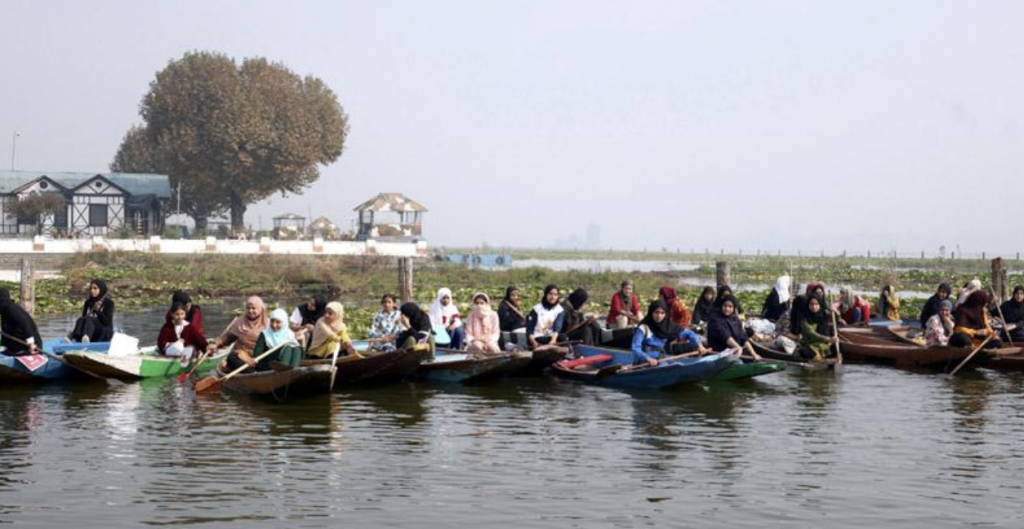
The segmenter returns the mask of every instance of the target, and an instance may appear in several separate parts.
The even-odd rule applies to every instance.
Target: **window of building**
[[[65,229],[68,227],[68,213],[67,206],[59,210],[54,216],[53,225],[54,223],[54,228],[58,228]]]
[[[108,206],[105,204],[90,204],[89,209],[89,227],[108,227]]]

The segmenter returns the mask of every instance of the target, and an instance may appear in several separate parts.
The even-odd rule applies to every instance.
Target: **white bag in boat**
[[[138,354],[139,339],[122,333],[115,333],[111,340],[107,355],[112,356],[128,356]]]

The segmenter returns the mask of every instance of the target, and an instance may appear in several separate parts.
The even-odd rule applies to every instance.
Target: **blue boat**
[[[573,347],[581,358],[559,362],[553,365],[553,374],[570,379],[602,386],[635,389],[660,389],[708,379],[739,361],[738,355],[732,352],[725,352],[699,357],[686,358],[660,363],[656,366],[641,366],[618,370],[608,369],[614,366],[632,366],[634,362],[634,353],[628,351],[580,345]]]
[[[10,356],[0,354],[0,383],[44,383],[58,381],[69,381],[86,380],[89,376],[59,361],[40,354],[36,355]],[[79,351],[106,352],[109,348],[109,342],[86,343],[74,343],[62,338],[43,342],[43,350],[59,357],[66,351]]]

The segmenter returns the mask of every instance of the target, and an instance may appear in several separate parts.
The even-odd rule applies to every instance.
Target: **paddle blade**
[[[609,366],[600,369],[597,373],[597,378],[602,378],[614,375],[624,368],[625,366],[621,364],[617,364]]]
[[[188,378],[188,373],[184,372],[183,372],[177,376],[178,383],[184,383]]]
[[[198,393],[219,389],[220,385],[220,380],[218,377],[210,376],[202,379],[196,383],[195,387],[195,391]]]
[[[837,363],[833,365],[833,370],[836,375],[842,375],[844,371],[844,364],[842,363]]]

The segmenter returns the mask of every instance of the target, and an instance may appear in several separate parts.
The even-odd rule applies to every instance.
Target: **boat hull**
[[[419,367],[426,355],[427,351],[414,349],[380,353],[364,353],[362,358],[339,357],[336,364],[337,370],[335,381],[335,389],[342,388],[354,385],[367,385],[392,383],[400,381],[412,375]],[[330,360],[303,360],[302,366],[320,365],[331,362]]]
[[[28,355],[24,357],[16,357],[4,355],[0,355],[0,383],[13,384],[34,384],[56,382],[68,382],[86,380],[92,378],[59,361],[43,355]],[[108,349],[110,343],[92,343],[86,344],[69,342],[63,339],[46,341],[43,345],[44,350],[63,359],[66,351],[79,349],[104,352]]]
[[[280,401],[295,396],[327,393],[331,391],[333,379],[336,367],[328,365],[305,366],[279,371],[274,370],[238,375],[222,382],[223,388],[234,393],[251,396],[264,396],[273,397]],[[217,371],[217,376],[224,376],[222,372]]]
[[[711,381],[729,381],[745,379],[761,376],[786,370],[787,366],[785,362],[777,361],[763,361],[761,362],[751,362],[735,364],[716,374],[709,379]]]
[[[600,362],[587,364],[585,369],[578,369],[581,365],[579,360],[560,361],[552,366],[552,372],[560,377],[601,386],[628,389],[661,389],[709,379],[738,361],[738,357],[732,353],[719,353],[697,358],[688,358],[659,363],[658,366],[633,368],[627,371],[622,370],[603,376],[600,369],[616,365],[632,366],[634,353],[628,351],[588,346],[574,346],[583,363],[589,358],[608,358]]]
[[[448,352],[439,348],[433,361],[422,362],[416,372],[414,376],[431,381],[447,383],[477,383],[512,374],[528,366],[532,356],[515,353],[505,353],[497,355],[482,355]]]
[[[139,350],[139,354],[114,356],[103,353],[84,351],[68,351],[64,356],[67,362],[74,366],[104,378],[116,378],[122,380],[137,380],[145,378],[155,378],[180,375],[190,369],[192,364],[182,365],[178,358],[164,356],[155,353],[155,347]],[[196,371],[201,372],[206,372],[216,367],[225,356],[229,353],[229,349],[224,349],[215,355],[203,361]]]

